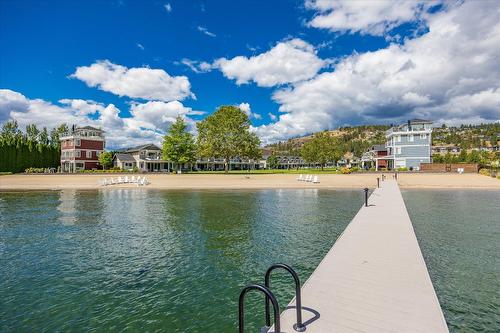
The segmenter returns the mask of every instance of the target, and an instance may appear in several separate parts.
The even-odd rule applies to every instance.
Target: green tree
[[[235,157],[255,159],[260,157],[261,153],[259,148],[260,141],[256,134],[250,132],[250,122],[248,116],[236,106],[221,106],[214,113],[203,120],[197,123],[198,134],[197,143],[199,156],[203,157],[224,158],[225,172],[228,172],[230,160]]]
[[[54,147],[59,149],[60,147],[60,143],[59,139],[63,134],[68,132],[69,130],[68,126],[64,123],[62,124],[56,128],[52,129],[50,133],[50,144]]]
[[[105,170],[113,165],[113,156],[112,152],[104,152],[100,154],[98,158],[100,164]]]
[[[278,161],[278,159],[274,152],[268,157],[267,162],[267,164],[270,169],[277,169],[279,164]]]
[[[301,153],[302,158],[307,162],[312,163],[316,163],[320,165],[323,171],[325,165],[329,162],[334,162],[341,158],[341,151],[338,140],[333,137],[326,131],[318,133],[314,134],[314,138],[307,142],[302,146]]]
[[[190,163],[195,161],[196,148],[193,136],[191,133],[187,132],[187,125],[182,117],[178,116],[175,123],[172,124],[168,132],[164,137],[163,146],[163,159],[173,161],[177,169],[179,165],[186,163]]]

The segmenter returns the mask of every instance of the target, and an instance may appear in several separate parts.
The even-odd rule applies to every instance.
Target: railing
[[[244,333],[244,299],[246,294],[251,290],[255,290],[263,292],[265,296],[267,303],[270,299],[273,306],[274,317],[275,333],[281,333],[280,324],[280,314],[279,305],[275,297],[271,291],[267,287],[257,284],[252,284],[245,287],[241,292],[239,298],[239,333]]]
[[[271,323],[269,305],[269,300],[273,306],[275,333],[280,333],[280,314],[278,301],[270,289],[270,276],[272,271],[279,268],[286,270],[292,275],[295,283],[295,290],[296,310],[297,320],[293,327],[296,331],[301,332],[305,331],[306,327],[302,322],[301,286],[299,278],[296,272],[288,265],[281,263],[270,265],[265,274],[265,285],[263,286],[259,284],[252,284],[245,287],[241,292],[239,298],[239,333],[244,333],[244,298],[247,292],[251,290],[257,290],[263,292],[265,295],[265,313],[266,327],[268,330],[271,326]]]
[[[302,315],[301,292],[301,287],[299,278],[296,272],[288,265],[281,263],[271,265],[266,272],[265,277],[265,284],[266,288],[270,289],[270,275],[273,270],[280,268],[285,270],[289,272],[292,276],[294,280],[295,284],[296,313],[297,319],[296,323],[293,327],[296,331],[301,332],[305,331],[306,327],[302,322]],[[266,321],[266,325],[270,327],[269,301],[266,297],[265,303]]]

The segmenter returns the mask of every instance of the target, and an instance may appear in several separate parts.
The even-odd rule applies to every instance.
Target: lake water
[[[161,191],[141,189],[121,190],[116,189],[101,191],[6,192],[0,194],[0,332],[106,331],[191,332],[233,332],[237,330],[237,299],[242,286],[252,282],[263,282],[264,271],[274,262],[285,262],[295,267],[303,282],[308,277],[361,206],[363,198],[361,191],[293,190],[221,191]],[[494,331],[499,327],[499,255],[500,251],[498,215],[499,191],[404,191],[404,197],[451,332]],[[247,332],[256,332],[263,321],[263,301],[260,295],[250,294],[247,301]],[[277,271],[273,276],[273,289],[283,308],[293,296],[292,278]]]
[[[402,193],[435,289],[451,332],[500,332],[500,191],[450,190],[407,190]]]
[[[79,191],[0,193],[0,332],[104,331],[195,332],[233,332],[237,330],[238,296],[244,285],[253,282],[263,283],[265,270],[274,262],[285,262],[295,267],[303,282],[310,275],[362,204],[362,191],[283,190],[171,192],[140,189],[101,191]],[[250,293],[247,302],[247,332],[256,332],[259,324],[263,324],[263,296]],[[277,270],[273,275],[272,285],[283,308],[293,298],[293,280]]]

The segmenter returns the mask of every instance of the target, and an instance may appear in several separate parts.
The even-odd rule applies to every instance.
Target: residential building
[[[99,169],[100,167],[98,160],[98,156],[104,151],[105,145],[105,141],[104,132],[100,129],[89,126],[79,127],[73,125],[71,131],[60,136],[61,152],[60,163],[62,172],[74,172],[86,170]]]
[[[378,144],[371,147],[371,149],[363,154],[361,160],[361,167],[365,169],[375,168],[375,170],[379,170],[383,168],[387,168],[388,164],[387,160],[388,150],[386,146],[382,144]]]
[[[154,144],[147,144],[139,146],[123,149],[117,152],[113,158],[113,165],[125,170],[132,170],[135,168],[142,172],[170,172],[173,166],[171,161],[162,160],[162,150]]]
[[[432,146],[431,151],[432,151],[432,155],[440,154],[443,155],[448,153],[453,154],[455,155],[460,153],[461,151],[460,147],[457,146],[452,144],[441,144],[443,145],[438,145]]]
[[[386,133],[386,145],[388,154],[386,158],[388,163],[388,168],[395,169],[405,167],[411,170],[420,170],[420,163],[431,163],[432,122],[427,120],[413,119],[404,124],[390,128]]]

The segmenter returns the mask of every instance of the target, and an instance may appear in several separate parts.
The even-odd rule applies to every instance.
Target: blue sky
[[[61,121],[93,124],[102,127],[109,133],[111,146],[122,146],[132,142],[158,141],[177,113],[184,115],[192,127],[222,104],[240,105],[250,116],[255,131],[268,142],[344,125],[397,122],[409,117],[423,117],[446,123],[498,121],[500,100],[498,59],[499,43],[498,2],[398,1],[365,2],[323,1],[5,1],[1,0],[0,8],[0,123],[15,118],[23,125],[30,122],[50,127]]]

